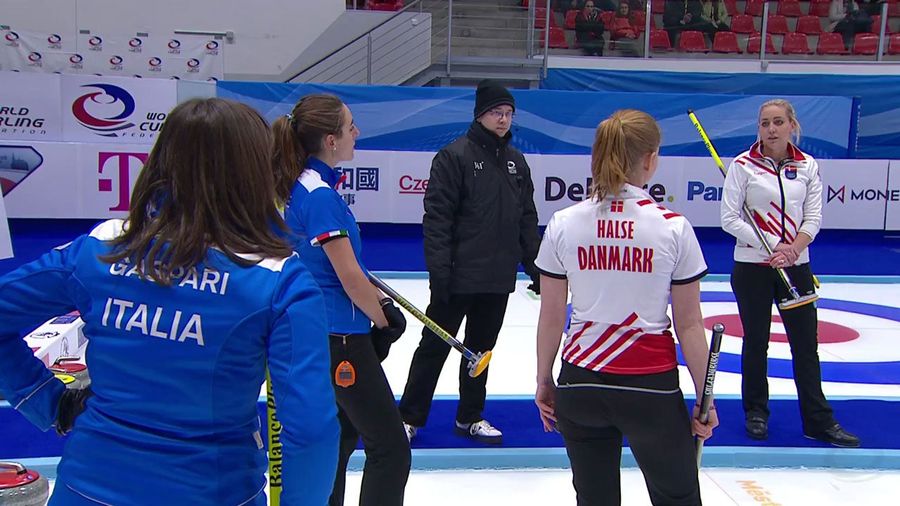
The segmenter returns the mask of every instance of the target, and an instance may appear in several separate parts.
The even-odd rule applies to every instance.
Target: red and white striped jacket
[[[572,312],[562,353],[562,359],[576,366],[605,373],[634,375],[666,372],[677,366],[674,340],[667,311],[672,285],[695,283],[707,273],[707,267],[694,232],[688,220],[658,204],[641,188],[626,184],[619,193],[599,201],[589,199],[555,213],[548,224],[536,262],[541,274],[567,280],[571,296]]]
[[[735,262],[764,263],[769,256],[753,230],[742,208],[746,204],[770,247],[774,248],[780,242],[791,244],[801,232],[814,239],[820,229],[822,205],[822,185],[816,160],[793,145],[788,144],[788,157],[779,163],[763,155],[758,142],[748,150],[737,156],[730,165],[724,186],[721,210],[721,222],[724,230],[737,238],[734,254]],[[809,263],[809,254],[807,249],[801,253],[796,264]]]

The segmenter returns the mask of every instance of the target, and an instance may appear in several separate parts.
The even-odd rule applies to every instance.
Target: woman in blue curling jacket
[[[310,274],[275,230],[285,226],[277,211],[271,160],[272,137],[264,120],[247,106],[219,99],[195,99],[177,106],[170,114],[134,188],[128,220],[108,220],[81,237],[0,278],[0,390],[17,410],[42,430],[72,431],[60,462],[51,505],[266,505],[265,455],[256,404],[268,361],[283,426],[283,505],[322,505],[327,501],[336,465],[338,435],[335,402],[328,371],[328,346],[324,299]],[[91,393],[67,390],[32,354],[18,332],[74,309],[81,313],[90,342],[86,360],[92,376]]]

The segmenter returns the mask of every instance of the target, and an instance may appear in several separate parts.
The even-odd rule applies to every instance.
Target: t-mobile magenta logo
[[[141,162],[137,169],[142,168],[148,157],[148,153],[118,152],[100,152],[98,156],[98,173],[110,175],[110,179],[102,177],[98,179],[98,192],[118,192],[118,202],[114,207],[110,207],[109,211],[128,211],[130,203],[130,169],[135,161]]]

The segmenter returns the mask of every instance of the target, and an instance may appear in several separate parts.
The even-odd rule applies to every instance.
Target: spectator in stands
[[[701,12],[700,17],[703,23],[709,24],[707,32],[711,37],[718,31],[730,31],[730,20],[724,0],[701,0]]]
[[[644,0],[628,0],[627,2],[629,5],[630,10],[633,14],[636,11],[643,11],[646,4]]]
[[[605,28],[604,24],[600,16],[600,11],[595,7],[594,0],[586,0],[584,7],[578,14],[575,19],[576,29],[576,40],[587,56],[602,56],[605,41],[603,35]]]
[[[663,22],[664,28],[668,33],[671,43],[677,47],[677,38],[682,31],[693,30],[703,31],[709,34],[709,25],[703,23],[701,16],[701,6],[699,1],[695,0],[666,0],[665,9],[663,16]]]
[[[554,4],[558,6],[556,10],[564,11],[569,10],[583,10],[586,4],[590,3],[602,11],[616,11],[616,4],[611,0],[559,0]]]
[[[630,4],[626,1],[622,1],[619,5],[616,15],[613,19],[610,27],[609,27],[611,40],[630,39],[637,39],[637,34],[635,28],[632,24],[630,17]]]
[[[871,16],[880,15],[882,8],[882,4],[885,3],[885,0],[860,0],[861,7],[865,12]],[[879,27],[875,27],[876,30]]]
[[[866,11],[861,10],[857,2],[848,0],[832,0],[829,9],[829,18],[831,22],[829,30],[835,33],[840,33],[843,39],[844,45],[849,50],[851,46],[856,33],[866,33],[870,31],[872,23],[871,19]]]

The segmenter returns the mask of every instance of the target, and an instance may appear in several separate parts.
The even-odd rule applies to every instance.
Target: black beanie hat
[[[510,105],[515,111],[515,99],[505,87],[494,81],[489,79],[485,79],[480,82],[477,87],[474,111],[474,118],[478,118],[488,111],[500,105]]]

